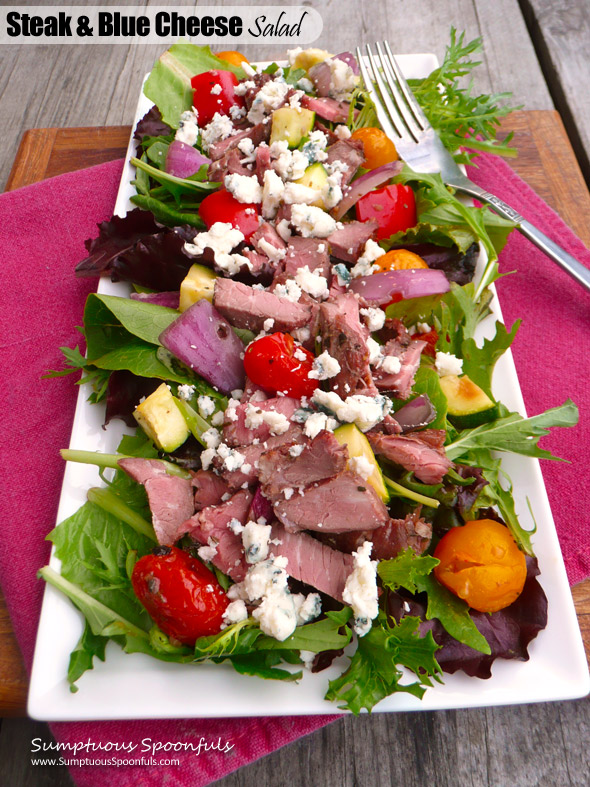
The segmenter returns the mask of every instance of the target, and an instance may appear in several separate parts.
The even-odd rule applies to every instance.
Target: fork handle
[[[590,290],[590,270],[543,233],[535,226],[524,218],[514,209],[494,195],[470,182],[469,186],[457,184],[454,188],[490,205],[499,215],[516,223],[519,231],[586,289]]]

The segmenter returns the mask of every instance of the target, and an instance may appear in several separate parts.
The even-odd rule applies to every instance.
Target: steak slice
[[[326,240],[330,246],[332,256],[340,260],[351,263],[355,263],[360,255],[361,250],[377,229],[378,225],[376,221],[372,220],[363,222],[357,221],[353,221],[343,224],[342,228],[334,231]]]
[[[271,552],[275,556],[283,556],[287,558],[287,573],[291,576],[342,602],[342,595],[347,578],[353,569],[353,557],[337,551],[323,544],[311,536],[304,533],[291,534],[279,523],[275,522],[272,527],[271,535],[273,543]]]
[[[451,461],[447,457],[442,447],[434,447],[417,435],[391,435],[371,433],[366,434],[375,453],[383,456],[413,473],[420,480],[428,484],[439,484],[452,465]]]
[[[315,271],[327,278],[329,277],[331,268],[329,260],[328,247],[326,241],[314,238],[305,238],[297,236],[292,236],[289,240],[287,247],[287,252],[283,263],[284,271],[289,277],[293,277],[299,268],[307,266],[310,271]]]
[[[235,494],[226,502],[220,505],[206,507],[186,522],[188,534],[201,545],[209,545],[209,540],[216,545],[217,551],[211,562],[220,570],[231,577],[236,583],[243,580],[249,567],[246,561],[241,537],[233,532],[228,526],[231,519],[236,519],[244,526],[252,499],[252,494],[245,489]]]
[[[348,459],[348,448],[339,443],[332,433],[323,430],[312,440],[307,442],[300,454],[293,455],[292,450],[293,446],[284,446],[268,451],[261,457],[259,465],[259,478],[265,496],[275,502],[281,501],[285,489],[297,490],[302,487],[336,476],[345,470]]]
[[[394,374],[385,372],[378,368],[373,371],[373,378],[375,386],[380,390],[391,391],[399,398],[406,399],[410,396],[416,372],[420,364],[421,353],[428,343],[421,341],[411,341],[405,348],[397,339],[388,341],[383,350],[384,355],[398,357],[401,364],[401,370]]]
[[[301,99],[301,106],[315,112],[320,117],[331,122],[340,123],[347,123],[350,105],[348,102],[339,102],[329,97],[315,98],[305,95]]]
[[[374,389],[369,363],[369,350],[367,344],[369,332],[365,325],[361,322],[359,312],[359,302],[352,293],[345,293],[321,304],[319,314],[319,330],[322,340],[322,348],[339,362],[341,370],[332,380],[332,389],[343,398],[361,392],[365,393]]]
[[[166,545],[173,545],[186,531],[186,521],[191,517],[195,510],[192,486],[190,480],[170,475],[164,475],[150,478],[145,481],[145,487],[152,516],[153,527],[159,544]]]
[[[265,413],[276,413],[280,416],[284,416],[289,421],[289,429],[281,434],[291,433],[297,436],[301,431],[301,425],[290,422],[291,417],[300,406],[300,400],[285,396],[269,398],[264,401],[250,402],[239,404],[233,411],[235,420],[229,420],[227,416],[223,431],[223,440],[229,445],[237,447],[251,445],[254,441],[264,442],[277,435],[272,433],[272,426],[264,421],[259,426],[247,426],[246,423],[257,422],[259,415],[263,417]]]
[[[342,185],[347,185],[352,179],[359,167],[363,165],[365,161],[364,148],[362,141],[354,139],[340,140],[327,148],[327,158],[326,163],[331,164],[337,161],[346,164],[347,168],[342,175]]]
[[[214,304],[221,314],[226,317],[231,324],[239,328],[245,328],[257,332],[263,330],[264,322],[271,317],[274,321],[274,330],[290,332],[307,324],[311,317],[311,308],[303,303],[297,303],[264,290],[255,289],[232,279],[219,278],[215,280]]]
[[[135,481],[143,486],[148,479],[166,475],[165,467],[160,460],[130,457],[118,460],[117,464]]]
[[[228,486],[225,481],[216,474],[212,472],[203,470],[199,470],[195,474],[192,480],[192,485],[195,489],[194,497],[195,507],[195,511],[199,511],[206,507],[221,503],[223,495],[228,492]]]
[[[343,532],[353,530],[374,530],[387,522],[389,517],[386,507],[373,488],[359,476],[348,470],[334,477],[318,483],[313,483],[300,492],[296,492],[288,499],[280,500],[274,504],[275,514],[289,532],[296,532],[300,530],[312,530],[320,532]]]

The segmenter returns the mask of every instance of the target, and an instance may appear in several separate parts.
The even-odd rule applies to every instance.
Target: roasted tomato
[[[153,553],[143,557],[135,564],[132,575],[132,586],[138,598],[160,629],[171,638],[183,644],[192,646],[199,637],[216,634],[220,631],[223,620],[222,615],[229,603],[228,598],[212,572],[198,560],[182,550],[175,547],[162,546],[155,549]]]
[[[245,352],[244,365],[247,377],[253,382],[268,391],[274,393],[281,392],[294,397],[311,396],[318,386],[318,381],[307,377],[312,369],[314,358],[313,354],[301,347],[295,345],[293,338],[288,334],[278,332],[261,338],[251,343]]]
[[[394,161],[399,158],[394,144],[381,129],[373,127],[364,127],[356,130],[351,135],[353,139],[360,139],[363,143],[365,158],[364,168],[371,170],[383,165]]]
[[[240,203],[234,196],[223,188],[208,195],[202,202],[199,209],[199,214],[209,229],[215,222],[223,222],[228,223],[242,232],[247,242],[259,227],[259,206],[255,204]]]
[[[431,330],[425,333],[416,333],[411,335],[412,340],[419,340],[424,341],[428,344],[423,350],[424,354],[434,358],[436,357],[436,347],[439,337],[438,333],[433,327]]]
[[[233,50],[229,50],[216,53],[216,57],[235,66],[240,66],[244,63],[249,63],[246,57],[241,53],[237,51]]]
[[[232,106],[243,107],[243,99],[235,94],[235,87],[238,83],[238,79],[232,72],[223,70],[212,70],[194,76],[191,80],[191,85],[194,90],[193,99],[193,104],[198,113],[198,122],[200,127],[204,127],[213,120],[214,114],[228,115]]]
[[[356,204],[356,217],[361,221],[375,220],[378,224],[376,235],[379,240],[386,239],[398,232],[406,230],[416,225],[417,217],[414,193],[409,186],[394,184],[373,191],[360,198]]]
[[[435,549],[434,556],[441,562],[433,570],[439,582],[465,601],[473,608],[482,612],[495,612],[512,604],[522,592],[527,572],[525,556],[520,550],[506,526],[494,520],[484,519],[469,521],[463,526],[453,528],[445,534]]]
[[[427,263],[418,255],[406,249],[394,249],[379,257],[375,262],[381,272],[393,270],[411,269],[424,268],[428,268]]]

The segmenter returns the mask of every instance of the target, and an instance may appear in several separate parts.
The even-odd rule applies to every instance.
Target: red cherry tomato
[[[415,199],[412,189],[408,186],[395,184],[370,192],[356,202],[356,217],[361,221],[376,220],[379,226],[375,234],[379,240],[386,239],[397,232],[406,230],[414,226],[417,222]]]
[[[242,232],[247,242],[259,227],[259,206],[255,204],[239,203],[225,188],[208,195],[202,202],[199,209],[199,214],[209,229],[215,222],[226,222]]]
[[[272,393],[283,392],[288,395],[297,398],[304,396],[310,397],[318,386],[318,381],[307,377],[313,366],[314,357],[312,353],[296,345],[290,334],[277,333],[267,336],[263,337],[251,343],[245,352],[244,363],[246,374],[251,381]],[[305,360],[295,357],[295,352],[299,355],[304,354]]]
[[[183,644],[192,646],[199,637],[219,633],[223,620],[222,615],[229,603],[228,598],[212,572],[198,560],[177,547],[158,547],[153,553],[143,557],[135,564],[132,575],[132,585],[137,597],[161,630],[170,637]]]
[[[423,349],[423,353],[434,358],[436,357],[436,347],[439,337],[438,333],[435,329],[431,329],[429,332],[412,334],[411,337],[414,340],[419,340],[427,342],[427,346]]]
[[[198,113],[198,126],[203,127],[210,123],[216,112],[227,116],[231,107],[235,105],[243,107],[243,98],[235,95],[235,87],[238,83],[238,79],[232,72],[223,70],[211,70],[192,77],[191,84],[194,90],[193,104]],[[216,92],[219,88],[215,86],[221,86],[221,91]]]

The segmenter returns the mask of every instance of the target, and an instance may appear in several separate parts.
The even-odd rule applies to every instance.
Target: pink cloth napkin
[[[63,471],[58,449],[68,444],[76,395],[72,378],[39,379],[45,370],[62,366],[58,346],[73,346],[80,338],[74,326],[81,323],[84,299],[96,282],[75,279],[72,268],[85,254],[83,240],[96,234],[96,223],[110,217],[121,172],[121,162],[111,162],[0,196],[0,246],[2,250],[3,294],[1,313],[2,358],[7,380],[2,390],[4,419],[2,465],[4,513],[0,537],[0,579],[27,668],[30,669],[43,586],[34,574],[49,558],[49,544],[42,539],[54,525]],[[574,464],[542,464],[571,583],[590,576],[590,489],[580,481],[580,468],[585,468],[590,400],[584,352],[590,344],[590,296],[518,234],[514,234],[502,256],[502,269],[519,271],[497,284],[507,324],[522,316],[525,320],[513,349],[528,411],[531,415],[572,397],[581,409],[582,425],[575,430],[558,430],[544,445]],[[337,716],[256,719],[56,723],[51,729],[59,742],[96,741],[140,742],[146,736],[156,741],[205,742],[228,741],[234,746],[228,754],[211,751],[200,755],[176,753],[182,765],[165,768],[166,784],[200,787],[334,720]],[[471,172],[473,178],[507,201],[590,267],[590,254],[559,218],[500,159],[480,156],[480,168]],[[141,783],[148,787],[162,784],[163,770],[157,767],[105,767],[77,767],[72,775],[82,787],[114,782],[124,787]]]

